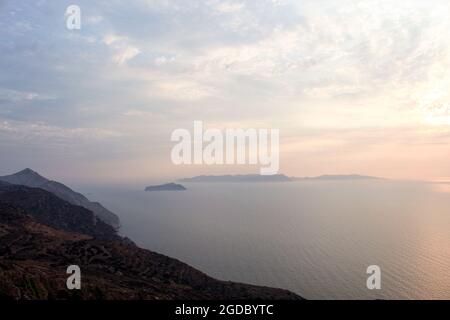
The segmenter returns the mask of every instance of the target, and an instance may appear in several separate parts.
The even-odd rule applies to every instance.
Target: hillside
[[[74,191],[65,185],[59,182],[50,180],[42,176],[36,172],[28,168],[14,174],[0,177],[0,181],[7,182],[7,183],[43,189],[72,204],[83,207],[93,212],[99,219],[115,228],[119,228],[120,224],[119,218],[113,213],[98,203],[89,201],[85,196],[80,193]]]
[[[21,186],[2,186],[0,190],[0,298],[17,299],[166,299],[301,299],[297,295],[285,290],[243,284],[216,280],[178,260],[137,247],[132,242],[117,235],[115,230],[106,224],[95,220],[93,213],[81,207],[73,205],[56,197],[47,191]],[[80,266],[82,275],[82,290],[67,290],[66,285],[66,267],[74,264]]]

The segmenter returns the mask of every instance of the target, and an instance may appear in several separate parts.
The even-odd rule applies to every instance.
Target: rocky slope
[[[61,230],[75,232],[92,236],[100,239],[117,240],[123,239],[117,235],[115,229],[111,226],[98,219],[96,219],[92,212],[80,206],[73,205],[57,197],[53,194],[42,189],[16,185],[11,185],[7,186],[0,186],[0,201],[11,205],[21,209],[28,214],[41,223]]]
[[[98,203],[89,201],[85,196],[73,190],[61,183],[47,179],[29,168],[28,168],[14,174],[0,177],[0,181],[7,182],[7,183],[43,189],[72,204],[83,207],[93,212],[99,219],[117,229],[120,225],[119,218],[113,213],[108,210]]]
[[[44,190],[19,186],[3,185],[0,189],[0,298],[17,299],[251,299],[301,299],[297,295],[285,290],[241,284],[216,280],[193,268],[175,259],[142,249],[118,236],[113,228],[95,219],[93,213],[81,207],[73,205]],[[66,285],[67,276],[66,268],[73,264],[81,266],[82,290],[67,290]]]

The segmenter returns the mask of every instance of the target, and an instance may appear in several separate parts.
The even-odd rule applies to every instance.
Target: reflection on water
[[[120,215],[123,225],[122,233],[129,236],[142,246],[180,259],[217,278],[285,288],[309,298],[339,299],[350,298],[412,299],[450,298],[450,195],[439,190],[445,184],[429,184],[383,181],[306,181],[289,183],[201,184],[186,184],[188,190],[183,192],[149,192],[126,190],[92,191],[95,198]],[[382,272],[382,291],[369,291],[366,287],[366,267],[373,264],[380,265]]]

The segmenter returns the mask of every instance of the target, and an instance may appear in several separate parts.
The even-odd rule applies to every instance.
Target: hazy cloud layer
[[[192,1],[145,0],[133,1],[41,1],[1,1],[0,6],[0,145],[2,151],[1,172],[9,172],[24,166],[33,166],[55,175],[63,173],[69,179],[82,179],[91,174],[112,180],[140,176],[170,176],[209,172],[233,172],[254,171],[258,168],[174,168],[169,161],[171,131],[180,127],[191,128],[193,119],[220,127],[235,126],[281,128],[281,170],[293,175],[310,175],[323,173],[359,171],[363,173],[397,177],[430,178],[450,175],[450,171],[443,164],[449,141],[450,109],[450,9],[448,1],[431,0],[427,1],[289,1],[285,0],[221,1],[216,0]],[[67,30],[65,22],[65,10],[69,4],[79,5],[82,12],[82,30]]]

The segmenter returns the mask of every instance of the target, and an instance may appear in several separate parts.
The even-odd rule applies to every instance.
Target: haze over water
[[[304,181],[285,183],[186,183],[187,192],[150,192],[128,189],[91,190],[89,197],[100,202],[120,216],[123,225],[121,232],[143,247],[177,258],[217,278],[289,289],[309,299],[445,299],[450,299],[450,194],[435,184],[373,180],[358,181]],[[366,267],[374,264],[380,266],[382,273],[381,290],[366,289]]]

